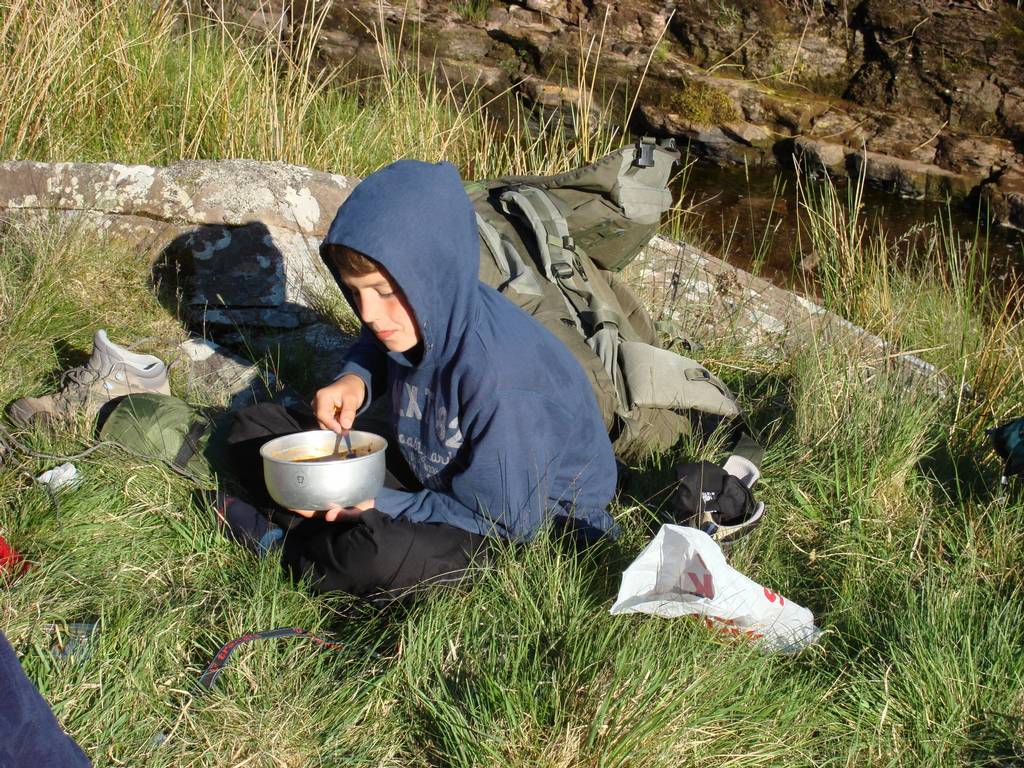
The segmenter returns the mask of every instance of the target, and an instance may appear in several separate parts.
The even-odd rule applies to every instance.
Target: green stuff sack
[[[99,434],[102,440],[116,443],[137,456],[148,457],[168,464],[200,481],[211,480],[213,474],[206,455],[211,429],[211,421],[194,407],[175,397],[156,393],[139,393],[128,395],[121,399],[104,422]]]

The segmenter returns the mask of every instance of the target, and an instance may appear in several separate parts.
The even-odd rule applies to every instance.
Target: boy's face
[[[352,294],[361,320],[389,350],[397,352],[408,352],[420,342],[420,331],[403,292],[388,276],[379,271],[360,276],[341,273],[342,281]]]

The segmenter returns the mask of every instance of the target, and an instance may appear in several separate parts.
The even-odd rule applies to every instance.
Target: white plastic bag
[[[35,478],[38,482],[48,487],[51,491],[56,492],[66,489],[71,489],[77,487],[81,480],[77,467],[72,463],[68,462],[57,466],[49,470],[44,472]]]
[[[719,546],[705,533],[695,528],[673,525],[665,525],[624,572],[617,599],[609,612],[616,614],[643,612],[667,618],[689,615],[702,616],[708,625],[729,633],[748,636],[768,650],[794,653],[815,642],[820,634],[810,611],[753,581],[728,564]]]

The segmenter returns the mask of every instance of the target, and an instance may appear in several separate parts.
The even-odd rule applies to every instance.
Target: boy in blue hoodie
[[[321,249],[323,259],[363,325],[336,382],[318,391],[312,404],[319,425],[336,431],[349,430],[373,399],[386,398],[389,431],[413,477],[406,489],[388,488],[352,508],[297,512],[308,519],[290,529],[281,547],[285,564],[320,590],[339,589],[362,596],[400,590],[460,573],[490,537],[514,542],[529,541],[549,522],[592,538],[615,530],[606,508],[615,490],[616,463],[596,400],[582,369],[561,341],[479,278],[479,244],[474,211],[453,165],[401,160],[367,177],[339,209]],[[269,427],[259,443],[289,430]],[[296,417],[294,429],[316,427]]]

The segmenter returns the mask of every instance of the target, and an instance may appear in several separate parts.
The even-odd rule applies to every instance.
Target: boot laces
[[[62,373],[57,398],[69,405],[80,406],[86,404],[89,399],[93,384],[104,378],[96,369],[86,365],[73,367]]]

